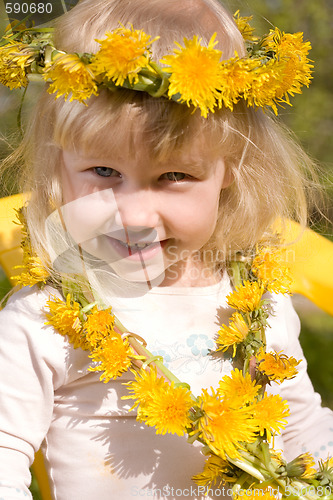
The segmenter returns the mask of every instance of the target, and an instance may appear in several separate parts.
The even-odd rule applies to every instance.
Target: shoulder
[[[34,315],[40,313],[41,309],[45,307],[47,300],[55,295],[59,297],[61,296],[57,290],[53,288],[48,286],[40,290],[37,286],[30,287],[26,286],[13,293],[9,298],[5,307],[0,313],[1,314],[10,310],[15,310],[18,312],[30,313],[28,314]]]
[[[0,359],[4,362],[12,361],[12,366],[16,366],[21,363],[27,363],[40,369],[42,365],[47,366],[59,375],[58,382],[59,384],[63,383],[66,371],[68,351],[68,344],[65,338],[48,325],[45,313],[47,300],[54,295],[60,295],[54,289],[47,287],[41,291],[36,287],[25,287],[12,295],[4,308],[0,313]]]
[[[55,295],[61,297],[58,291],[50,287],[45,287],[42,291],[35,286],[31,287],[25,287],[16,292],[9,298],[7,303],[3,310],[0,311],[0,331],[3,330],[3,325],[10,321],[11,330],[16,325],[21,325],[23,330],[27,330],[29,327],[33,327],[34,331],[42,330],[46,333],[48,329],[45,324],[47,320],[46,319],[47,301]]]

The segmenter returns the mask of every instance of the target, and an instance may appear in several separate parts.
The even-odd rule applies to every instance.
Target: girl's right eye
[[[112,168],[100,166],[96,167],[94,167],[94,172],[98,175],[102,177],[109,177],[120,176],[121,174],[117,171]]]

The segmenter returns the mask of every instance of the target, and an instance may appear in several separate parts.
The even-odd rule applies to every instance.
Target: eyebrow
[[[187,161],[175,160],[172,159],[168,162],[163,163],[163,168],[169,168],[170,166],[170,171],[180,171],[184,170],[189,171],[194,175],[201,175],[205,174],[208,170],[211,164],[209,161],[205,162],[200,160]]]

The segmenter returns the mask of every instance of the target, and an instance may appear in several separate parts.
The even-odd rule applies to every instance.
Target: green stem
[[[251,356],[247,355],[244,360],[243,371],[243,376],[245,377],[246,374],[249,373],[249,369],[250,361]]]
[[[240,459],[236,458],[232,458],[228,457],[228,461],[249,474],[260,481],[264,481],[267,479],[257,468],[244,458]]]
[[[155,92],[150,92],[150,95],[155,98],[163,96],[167,89],[168,89],[169,83],[169,74],[165,73],[160,66],[156,63],[152,61],[151,60],[150,65],[157,73],[161,78],[161,83],[158,90]]]
[[[236,482],[234,484],[232,488],[232,491],[237,494],[244,484],[249,478],[249,476],[247,472],[243,472]]]
[[[261,442],[260,447],[262,452],[262,456],[265,467],[276,477],[278,477],[278,475],[276,474],[271,462],[271,457],[269,449],[269,446],[267,442]]]
[[[41,32],[48,33],[52,33],[54,32],[54,28],[50,27],[43,27],[45,28],[40,27],[36,28],[32,27],[30,28],[26,28],[24,31],[40,33]],[[22,21],[19,22],[22,23]]]
[[[242,280],[241,275],[239,263],[240,265],[240,263],[236,261],[232,261],[230,264],[231,271],[232,273],[232,281],[235,287],[236,287],[242,284]]]
[[[29,82],[40,82],[45,83],[45,81],[41,73],[30,73],[26,75]]]
[[[115,326],[118,331],[123,334],[125,333],[129,333],[128,340],[130,344],[138,355],[142,355],[148,360],[154,357],[152,353],[140,342],[133,336],[131,334],[120,321],[116,316],[115,318]],[[178,384],[182,384],[181,380],[176,377],[171,371],[166,368],[162,361],[158,360],[159,359],[154,359],[153,363],[156,367],[163,375],[166,378],[171,382]]]
[[[27,90],[27,85],[24,89],[20,102],[20,104],[17,117],[17,125],[19,129],[21,137],[23,138],[22,118],[22,112],[24,100]]]

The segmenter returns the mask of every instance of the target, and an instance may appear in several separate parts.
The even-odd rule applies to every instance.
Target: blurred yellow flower
[[[230,293],[227,297],[227,302],[230,307],[237,309],[243,312],[251,312],[259,308],[261,303],[262,296],[264,292],[264,288],[263,285],[257,282],[252,282],[248,280],[243,282],[243,284],[236,287],[234,292]]]
[[[264,398],[253,405],[251,407],[253,411],[254,417],[258,424],[260,435],[262,435],[266,432],[268,441],[271,440],[272,433],[279,433],[281,429],[284,429],[287,424],[286,418],[289,414],[289,410],[287,402],[282,400],[281,396],[277,395],[269,395],[268,397],[266,392]]]
[[[304,85],[308,87],[312,78],[312,72],[313,66],[307,56],[311,48],[310,42],[304,42],[302,32],[292,34],[281,32],[278,28],[274,28],[265,38],[263,42],[263,46],[267,52],[274,51],[276,60],[285,62],[283,75],[276,93],[276,98],[289,103],[288,94],[292,95],[301,93],[301,87]]]
[[[231,345],[233,348],[233,356],[235,356],[237,344],[238,344],[244,341],[249,331],[249,327],[241,314],[237,312],[234,312],[231,317],[228,326],[222,325],[220,329],[217,334],[218,336],[216,341],[217,347],[217,351],[221,350],[221,351],[225,352]]]
[[[100,50],[92,57],[92,70],[95,74],[113,81],[117,85],[122,85],[127,77],[131,84],[138,82],[138,72],[147,66],[150,59],[148,51],[151,44],[155,40],[150,40],[151,37],[141,30],[136,29],[121,27],[111,32],[106,32],[106,38],[101,40],[97,40],[100,44]]]
[[[297,361],[293,356],[288,357],[280,351],[280,352],[273,351],[266,353],[261,349],[256,356],[258,362],[257,369],[262,373],[266,375],[270,380],[281,384],[284,380],[294,378],[298,371],[296,368],[301,361]]]
[[[255,30],[254,28],[249,25],[250,21],[252,20],[253,16],[247,16],[249,17],[241,16],[240,17],[239,10],[237,10],[234,15],[234,19],[238,28],[242,35],[244,40],[249,41],[255,41],[259,40],[259,37],[258,37],[253,34]]]
[[[50,300],[47,301],[47,306],[50,312],[46,312],[46,316],[48,320],[46,324],[52,325],[60,334],[68,336],[69,342],[73,343],[74,348],[80,347],[83,349],[87,349],[84,341],[81,337],[82,325],[80,318],[80,310],[81,308],[79,303],[74,301],[68,293],[65,303],[62,299],[55,296]]]
[[[35,58],[37,52],[29,46],[20,42],[14,43],[12,42],[0,47],[0,83],[12,89],[24,87],[28,86],[28,81],[26,75],[27,68]]]
[[[255,441],[258,428],[257,424],[253,418],[253,414],[250,410],[251,406],[236,409],[230,406],[228,401],[221,398],[219,394],[212,389],[212,394],[208,394],[208,391],[204,389],[199,399],[199,402],[203,415],[197,422],[197,429],[200,433],[200,436],[213,452],[225,459],[227,454],[230,458],[240,457],[239,451],[244,449],[244,443],[250,443]]]
[[[261,386],[256,384],[256,382],[251,380],[251,377],[249,373],[244,374],[237,368],[231,372],[230,376],[228,375],[224,376],[219,382],[218,393],[221,397],[228,401],[229,405],[234,408],[239,408],[249,403],[252,403],[255,399]]]
[[[282,256],[280,251],[267,248],[262,248],[256,256],[252,264],[252,273],[262,281],[269,292],[276,293],[291,294],[290,288],[292,283],[292,281],[290,269],[282,263]]]
[[[210,455],[206,461],[202,473],[196,475],[191,478],[199,485],[202,486],[207,486],[210,488],[214,486],[218,487],[226,482],[232,483],[237,481],[237,476],[235,473],[233,465],[229,462],[215,455]]]
[[[11,278],[14,281],[15,285],[26,286],[30,287],[36,284],[45,284],[49,278],[49,274],[42,263],[41,259],[36,256],[24,257],[24,271],[20,274]],[[17,266],[17,268],[21,268],[23,266]]]
[[[219,95],[218,91],[221,86],[221,51],[214,49],[216,43],[214,34],[210,40],[207,47],[201,45],[202,40],[195,36],[190,40],[184,38],[184,47],[177,43],[178,49],[174,49],[174,54],[166,56],[160,61],[169,67],[165,69],[171,73],[168,94],[171,99],[174,95],[179,102],[186,103],[188,106],[193,105],[200,108],[202,116],[207,117],[208,112],[213,112]]]
[[[89,66],[82,61],[78,55],[74,54],[65,54],[63,55],[57,55],[52,63],[46,64],[44,72],[44,78],[46,81],[51,80],[48,90],[49,93],[56,93],[56,99],[63,95],[64,95],[66,100],[70,96],[69,102],[75,99],[81,102],[89,98],[93,95],[98,95],[97,90],[97,86],[94,80],[94,76]]]

